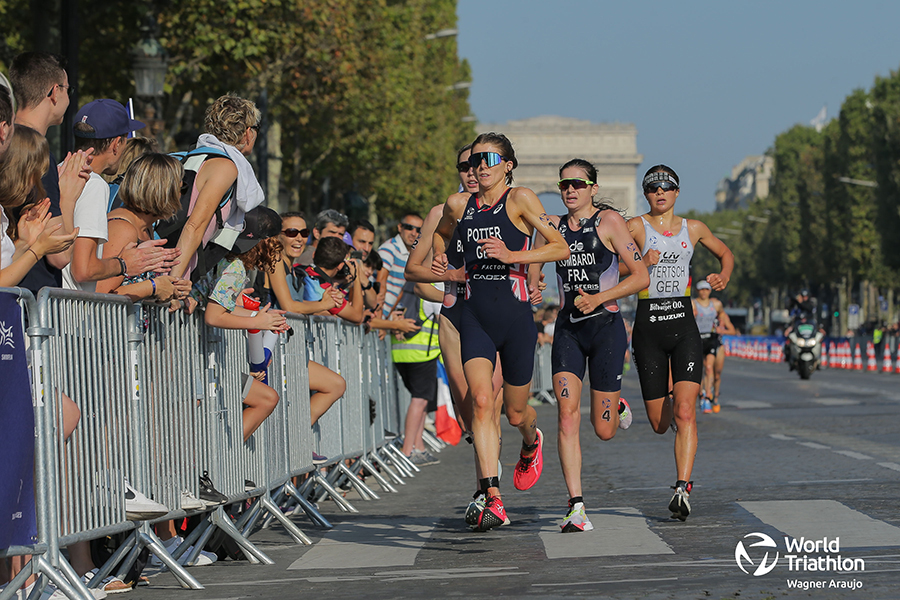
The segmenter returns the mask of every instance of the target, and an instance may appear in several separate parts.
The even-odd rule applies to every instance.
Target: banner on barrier
[[[34,414],[21,321],[21,310],[14,295],[0,292],[0,382],[0,422],[5,430],[0,438],[0,542],[0,549],[15,545],[31,545],[36,537],[35,505],[33,476],[34,468]]]

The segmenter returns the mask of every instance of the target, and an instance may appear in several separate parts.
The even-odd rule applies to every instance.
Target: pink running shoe
[[[537,448],[533,455],[529,457],[523,456],[520,452],[520,458],[516,466],[514,477],[514,485],[517,490],[527,490],[534,486],[541,476],[543,463],[542,458],[543,435],[540,429],[536,429],[537,439],[536,438]]]
[[[497,496],[488,496],[485,503],[485,507],[478,517],[478,522],[474,529],[483,532],[504,524],[509,522],[507,518],[501,498]]]

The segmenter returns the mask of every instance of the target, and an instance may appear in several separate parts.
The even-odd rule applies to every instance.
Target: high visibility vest
[[[424,304],[421,299],[416,298],[418,305],[418,316],[417,323],[421,322],[421,329],[411,337],[398,340],[392,335],[392,353],[393,361],[397,363],[419,363],[429,361],[441,355],[438,340],[438,323],[427,316],[424,310]]]

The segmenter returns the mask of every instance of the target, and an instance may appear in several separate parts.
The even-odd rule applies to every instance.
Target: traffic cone
[[[897,354],[896,359],[894,363],[894,373],[896,374],[900,374],[900,345],[898,345]]]
[[[848,370],[852,368],[852,364],[850,350],[850,341],[846,341],[842,344],[841,363],[841,368]]]
[[[853,370],[862,371],[863,367],[860,347],[858,342],[855,347],[853,358]]]
[[[885,340],[883,356],[882,373],[892,373],[892,367],[891,355],[889,345]]]
[[[820,359],[820,368],[824,369],[828,368],[828,362],[829,354],[826,349],[826,345],[823,341],[822,345],[822,349]]]
[[[828,367],[832,369],[838,368],[839,362],[838,356],[836,354],[836,350],[834,342],[832,341],[829,348],[829,362]]]
[[[874,346],[872,342],[868,340],[867,345],[867,355],[866,372],[877,372],[877,364],[875,354]]]

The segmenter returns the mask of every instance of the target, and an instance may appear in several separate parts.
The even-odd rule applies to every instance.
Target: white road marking
[[[428,540],[437,522],[437,519],[386,519],[388,520],[340,524],[330,531],[314,546],[288,567],[288,570],[413,566],[418,553]]]
[[[774,439],[785,441],[793,441],[795,438],[786,435],[780,434],[770,434],[770,437]]]
[[[730,400],[727,404],[735,407],[739,409],[756,409],[771,408],[773,405],[767,402],[752,400]]]
[[[860,404],[860,401],[841,398],[814,398],[810,400],[813,401],[812,402],[826,406],[839,406],[856,405]]]
[[[850,483],[854,483],[868,481],[872,481],[872,478],[861,478],[857,479],[842,479],[820,480],[807,480],[789,481],[788,483],[794,485],[813,484],[817,484]]]
[[[591,510],[586,511],[594,526],[593,531],[579,533],[563,534],[560,529],[561,517],[557,515],[541,515],[541,519],[545,521],[539,533],[548,559],[570,558],[574,556],[583,557],[665,554],[674,554],[673,550],[655,533],[651,530],[645,517],[637,509],[630,507],[617,507]]]
[[[859,460],[872,460],[872,457],[864,454],[852,451],[846,450],[833,450],[833,452]]]
[[[738,504],[750,512],[761,521],[796,539],[803,538],[807,539],[840,538],[840,549],[892,546],[900,546],[900,528],[880,520],[875,519],[833,500],[791,500],[779,501],[739,502]]]
[[[895,463],[891,462],[879,462],[881,463],[877,463],[879,467],[880,466],[897,471],[900,471],[900,464]]]
[[[532,587],[555,587],[572,586],[595,585],[609,584],[626,583],[640,583],[649,582],[672,581],[677,581],[679,577],[668,577],[666,578],[638,579],[621,579],[602,581],[569,582],[553,583],[540,583],[532,584]]]
[[[798,444],[804,446],[815,449],[826,450],[830,450],[832,447],[812,442],[798,442]]]

